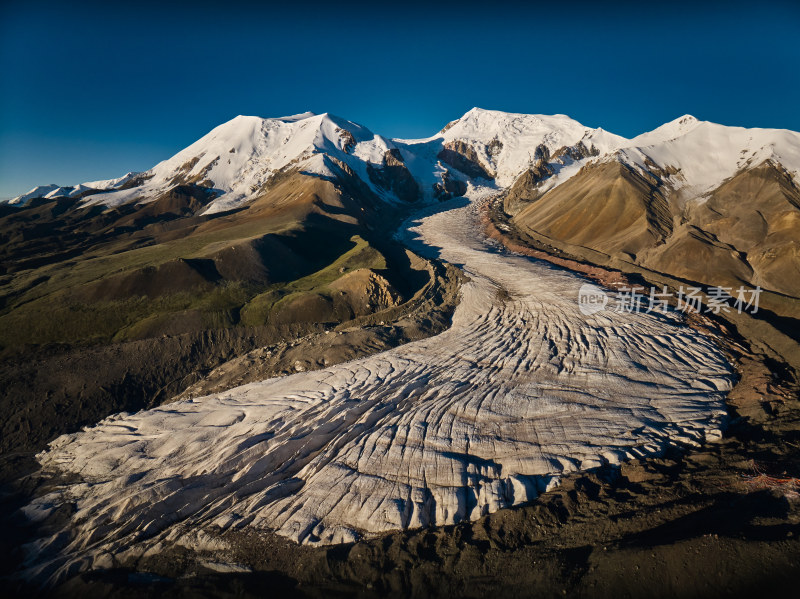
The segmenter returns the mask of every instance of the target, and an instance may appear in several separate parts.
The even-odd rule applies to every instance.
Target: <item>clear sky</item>
[[[338,114],[389,137],[427,137],[474,106],[525,113],[565,113],[585,124],[630,137],[686,113],[723,124],[800,130],[800,10],[795,2],[697,2],[661,5],[651,2],[625,2],[612,8],[601,2],[504,3],[500,2],[438,4],[435,8],[402,1],[389,3],[289,2],[282,8],[254,2],[183,2],[178,4],[49,2],[4,0],[0,12],[0,198],[18,195],[38,184],[72,184],[147,169],[235,115],[281,116],[310,110]]]

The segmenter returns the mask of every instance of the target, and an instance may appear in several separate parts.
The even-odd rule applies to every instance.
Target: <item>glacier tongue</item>
[[[207,397],[169,404],[152,410],[114,416],[82,432],[61,437],[38,457],[45,471],[69,475],[70,482],[26,507],[27,514],[36,518],[67,502],[77,507],[65,529],[37,543],[30,572],[56,580],[78,569],[102,566],[111,555],[132,555],[184,535],[242,527],[270,530],[301,543],[335,543],[401,528],[450,524],[533,499],[563,474],[658,452],[672,442],[696,443],[718,435],[725,415],[724,398],[732,383],[731,369],[714,343],[669,315],[603,312],[583,317],[575,299],[584,280],[574,274],[502,250],[480,235],[476,204],[459,201],[410,223],[407,238],[415,249],[462,266],[469,277],[449,331],[358,361],[252,384]]]

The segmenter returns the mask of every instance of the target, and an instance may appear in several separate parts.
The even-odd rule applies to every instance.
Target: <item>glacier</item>
[[[28,547],[27,575],[54,582],[85,569],[102,568],[194,534],[213,535],[242,527],[272,532],[306,545],[341,543],[400,529],[455,523],[536,499],[566,474],[662,453],[671,444],[695,445],[720,437],[726,419],[725,398],[733,383],[733,370],[714,340],[685,325],[680,315],[615,312],[620,298],[610,290],[607,310],[584,316],[577,307],[578,290],[587,279],[552,265],[508,252],[482,235],[478,210],[495,190],[470,186],[468,197],[426,209],[407,221],[399,234],[414,251],[459,265],[467,276],[451,328],[439,335],[353,362],[253,383],[210,396],[169,403],[151,410],[114,415],[83,431],[59,437],[37,457],[45,473],[62,482],[23,509],[32,520],[42,520],[63,505],[75,506],[65,524]]]

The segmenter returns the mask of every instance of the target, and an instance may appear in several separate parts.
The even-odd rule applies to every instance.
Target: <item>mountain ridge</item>
[[[800,209],[800,132],[724,126],[684,115],[631,139],[586,126],[565,115],[530,115],[473,108],[426,139],[388,139],[361,125],[329,113],[302,113],[274,119],[240,115],[218,126],[192,144],[147,171],[66,188],[50,185],[13,199],[3,212],[38,201],[71,200],[58,210],[127,211],[108,231],[181,217],[206,218],[243,211],[238,219],[263,221],[268,230],[278,221],[302,228],[321,218],[330,226],[374,227],[411,207],[465,195],[473,187],[501,198],[505,213],[522,232],[543,236],[552,244],[592,250],[624,263],[638,264],[704,284],[760,286],[796,298],[800,290],[793,281],[800,278],[800,234],[790,226]],[[744,223],[763,223],[764,240],[758,243],[743,233]],[[708,257],[699,270],[690,266],[692,254]],[[711,200],[722,212],[699,209]],[[719,200],[729,193],[736,201]],[[218,226],[206,222],[200,230]]]
[[[347,165],[372,191],[388,202],[403,202],[389,185],[385,186],[368,171],[386,167],[388,153],[395,152],[389,162],[402,163],[420,186],[419,200],[432,201],[438,197],[436,190],[448,177],[466,184],[479,178],[501,190],[510,188],[521,175],[541,161],[544,151],[564,157],[547,182],[548,189],[562,184],[590,161],[618,159],[644,172],[653,162],[660,171],[680,170],[667,177],[668,183],[688,196],[703,196],[753,160],[774,158],[797,177],[800,172],[800,134],[784,129],[749,129],[719,125],[684,115],[629,140],[600,128],[589,128],[566,115],[522,114],[483,109],[475,107],[427,139],[393,139],[376,134],[362,125],[328,113],[317,114],[310,112],[274,118],[239,115],[218,126],[192,144],[148,170],[102,181],[87,182],[72,186],[45,185],[11,199],[8,204],[20,206],[35,198],[79,197],[88,205],[99,204],[114,206],[133,201],[144,201],[156,191],[164,192],[167,184],[180,177],[216,190],[216,197],[207,209],[209,213],[231,209],[251,199],[255,190],[268,184],[270,178],[292,165],[303,166],[305,172],[322,177],[336,176],[321,155]],[[699,157],[707,148],[714,156]],[[569,152],[581,143],[584,150]],[[702,172],[692,164],[702,162]]]

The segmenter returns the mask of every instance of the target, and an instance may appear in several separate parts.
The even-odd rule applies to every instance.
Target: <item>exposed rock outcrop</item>
[[[505,212],[511,216],[519,212],[526,206],[540,197],[539,185],[555,173],[554,169],[546,163],[546,159],[542,159],[519,177],[503,196],[504,206]]]
[[[459,171],[472,178],[482,178],[488,181],[494,179],[494,174],[487,169],[481,162],[473,146],[461,140],[452,140],[444,143],[443,148],[437,155],[438,159]],[[501,143],[499,147],[503,147]]]
[[[465,194],[467,190],[467,184],[456,178],[448,171],[444,171],[441,175],[441,182],[438,182],[433,185],[434,197],[440,201],[444,201],[451,198],[461,196]]]
[[[385,153],[381,167],[377,168],[371,164],[366,165],[370,180],[376,185],[395,194],[402,201],[411,203],[420,200],[420,191],[418,183],[411,174],[405,164],[399,150],[393,148]]]
[[[370,269],[358,269],[343,276],[330,285],[330,289],[334,292],[334,300],[345,303],[352,312],[354,317],[362,316],[380,310],[399,305],[403,299],[387,279]]]
[[[350,154],[356,145],[356,141],[352,133],[345,129],[341,128],[337,128],[336,131],[339,135],[342,142],[342,148],[344,152]]]

